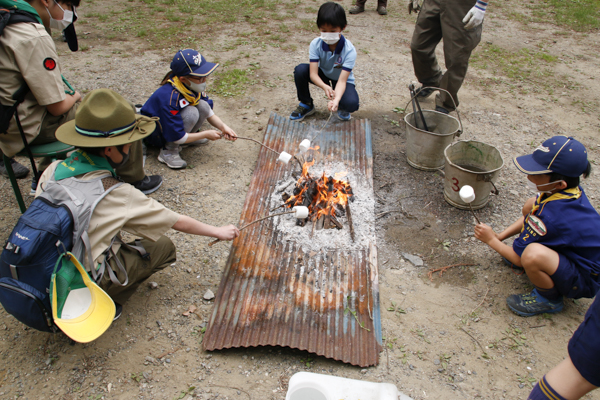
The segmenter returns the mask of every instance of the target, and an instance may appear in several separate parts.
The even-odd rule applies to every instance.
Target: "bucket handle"
[[[442,88],[427,86],[421,88],[421,90],[426,89],[431,89],[443,91],[449,95],[453,102],[460,126],[459,130],[454,134],[454,137],[459,136],[462,134],[463,130],[463,126],[459,111],[458,110],[457,105],[452,95],[446,90]],[[418,94],[418,91],[417,93],[409,99],[405,106],[405,109],[407,109],[409,104]],[[413,109],[413,114],[417,111]]]
[[[492,180],[492,174],[479,174],[476,179],[478,180],[476,181],[481,181],[488,182],[493,186],[493,190],[491,190],[491,193],[498,196],[499,192],[497,188]]]

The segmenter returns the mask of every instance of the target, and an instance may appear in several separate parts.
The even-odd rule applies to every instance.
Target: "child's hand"
[[[230,141],[234,141],[237,139],[237,135],[231,128],[224,124],[222,130],[222,134],[225,139]]]
[[[202,132],[204,133],[206,139],[212,140],[212,141],[221,139],[222,135],[219,131],[215,130],[207,130]]]
[[[328,102],[328,109],[330,112],[334,112],[338,110],[338,101],[335,100],[335,99]]]
[[[239,236],[239,230],[236,226],[232,225],[226,225],[228,226],[224,226],[217,228],[217,231],[215,235],[218,239],[223,240],[232,240]]]
[[[335,91],[328,85],[327,87],[323,89],[326,95],[329,100],[333,100],[335,97]]]
[[[494,239],[498,239],[496,234],[491,227],[485,224],[481,223],[477,225],[476,224],[475,229],[474,236],[479,240],[487,244]]]

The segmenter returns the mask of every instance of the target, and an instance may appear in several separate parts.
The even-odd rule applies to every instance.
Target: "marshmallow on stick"
[[[311,143],[310,140],[306,139],[304,139],[300,144],[299,146],[301,151],[303,153],[309,150],[310,148]]]

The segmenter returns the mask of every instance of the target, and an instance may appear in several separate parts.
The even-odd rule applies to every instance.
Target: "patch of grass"
[[[565,26],[579,32],[586,32],[600,28],[600,0],[546,0],[546,3],[552,7],[554,18],[557,24],[561,26]]]
[[[224,71],[214,75],[216,75],[213,87],[214,92],[219,95],[225,97],[234,97],[242,95],[245,93],[247,87],[255,83],[249,78],[249,70],[235,69],[230,70]]]

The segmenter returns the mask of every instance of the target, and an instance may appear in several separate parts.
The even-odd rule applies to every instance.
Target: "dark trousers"
[[[314,84],[310,78],[310,64],[300,64],[294,68],[294,78],[297,90],[298,101],[311,106],[313,103],[309,88],[309,83]],[[359,109],[359,98],[354,84],[346,83],[346,89],[339,103],[338,109],[352,113],[353,112]],[[319,77],[327,84],[329,82],[334,90],[338,82],[325,76],[322,70],[319,67]]]
[[[142,258],[138,251],[122,245],[116,254],[127,272],[129,283],[125,286],[120,286],[111,282],[108,272],[105,272],[99,284],[100,287],[116,302],[122,304],[128,300],[135,292],[141,283],[155,273],[169,266],[176,261],[176,250],[174,245],[170,239],[162,235],[156,243],[142,238],[141,243],[146,251],[150,255],[148,259]],[[120,271],[116,264],[115,260],[108,260],[106,268],[112,268],[120,282],[124,282],[125,278]]]
[[[364,8],[367,0],[356,0],[356,6],[358,6]],[[387,7],[387,0],[378,0],[377,3],[377,7],[384,6],[382,7]]]
[[[415,74],[419,82],[426,86],[435,86],[447,90],[459,105],[457,94],[465,78],[471,53],[480,42],[482,30],[482,25],[470,31],[465,30],[462,20],[466,14],[475,4],[475,0],[424,0],[422,7],[417,20],[411,43],[412,58]],[[441,91],[436,98],[436,104],[451,111],[456,108],[449,95]],[[436,47],[442,39],[446,67],[447,71],[443,74],[435,54]]]

